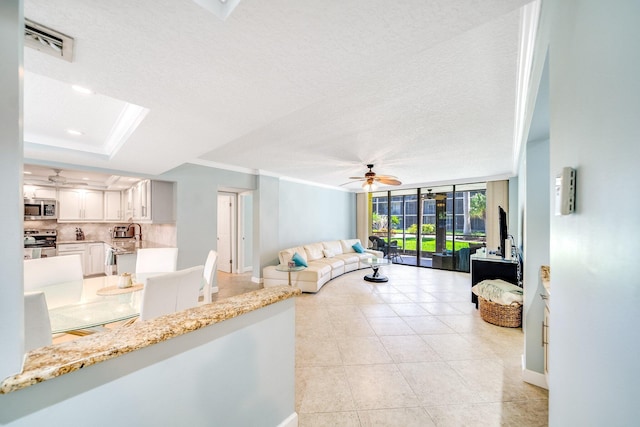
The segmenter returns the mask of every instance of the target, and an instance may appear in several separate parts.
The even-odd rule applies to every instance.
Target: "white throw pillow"
[[[323,253],[326,258],[331,258],[335,256],[335,253],[330,250],[324,248]]]

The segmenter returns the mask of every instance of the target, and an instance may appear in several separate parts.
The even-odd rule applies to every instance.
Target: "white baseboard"
[[[298,416],[297,412],[295,412],[288,417],[283,422],[278,425],[278,427],[298,427]]]
[[[548,390],[548,386],[547,379],[545,375],[525,368],[525,364],[524,355],[522,355],[522,366],[521,364],[522,370],[522,380],[528,383]]]
[[[253,267],[251,266],[246,267],[242,268],[242,273],[252,272],[253,271]]]
[[[255,283],[259,283],[259,284],[263,283],[263,279],[261,278],[257,278],[259,277],[252,276],[251,278],[251,282]]]
[[[211,288],[211,293],[218,293],[219,291],[219,287],[217,286]]]
[[[546,389],[548,389],[547,381],[545,375],[531,370],[524,369],[522,372],[522,377],[523,381],[536,386]]]

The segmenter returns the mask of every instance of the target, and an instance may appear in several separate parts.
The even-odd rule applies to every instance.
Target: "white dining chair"
[[[210,250],[207,257],[204,267],[204,277],[202,289],[203,299],[203,303],[210,303],[212,300],[212,293],[217,293],[219,290],[217,286],[214,286],[214,278],[216,270],[217,262],[217,252],[213,250]]]
[[[175,272],[177,269],[178,248],[148,248],[146,249],[138,249],[136,259],[135,273],[148,273]]]
[[[52,344],[52,337],[51,326],[46,299],[43,292],[28,292],[24,294],[24,309],[25,323],[24,327],[25,343],[25,352],[48,345]]]
[[[203,276],[204,266],[199,266],[165,274],[149,277],[146,282],[142,295],[140,314],[140,321],[149,320],[164,315],[187,309],[198,305],[199,292]]]
[[[76,302],[81,298],[83,281],[83,277],[82,260],[79,254],[50,257],[35,259],[24,260],[24,291],[44,290],[48,307],[53,308],[71,303]],[[64,283],[71,284],[62,290],[57,289],[54,285],[62,284]]]

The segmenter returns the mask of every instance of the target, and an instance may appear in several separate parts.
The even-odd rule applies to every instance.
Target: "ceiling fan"
[[[442,200],[444,200],[448,197],[444,194],[440,193],[434,193],[433,194],[432,189],[428,189],[426,194],[423,195],[424,198],[429,199]]]
[[[48,175],[48,182],[53,184],[57,186],[62,185],[75,185],[73,186],[82,185],[88,185],[88,182],[78,181],[70,181],[64,176],[59,174],[63,171],[60,169],[53,169],[56,175]]]
[[[372,171],[374,164],[366,164],[369,171],[365,173],[363,177],[349,177],[349,179],[359,181],[363,181],[362,187],[366,190],[371,191],[377,189],[377,183],[389,185],[401,185],[401,182],[395,176],[387,175],[379,175]]]

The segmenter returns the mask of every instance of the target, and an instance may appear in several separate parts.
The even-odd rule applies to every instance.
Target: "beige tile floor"
[[[523,343],[522,330],[494,326],[483,321],[470,300],[470,279],[468,274],[394,265],[384,269],[390,281],[381,285],[363,281],[364,270],[348,273],[329,282],[316,294],[304,294],[296,299],[296,405],[300,427],[318,426],[547,426],[548,391],[522,382],[520,366]]]
[[[351,272],[330,281],[317,294],[304,294],[296,299],[296,408],[300,427],[331,426],[483,426],[547,426],[548,394],[546,390],[524,383],[521,379],[522,330],[494,326],[483,321],[470,300],[470,274],[395,265],[391,265],[380,271],[389,277],[388,283],[376,284],[363,281],[366,270]],[[251,274],[234,275],[218,272],[219,293],[213,296],[214,301],[260,288],[259,284],[250,282]]]

